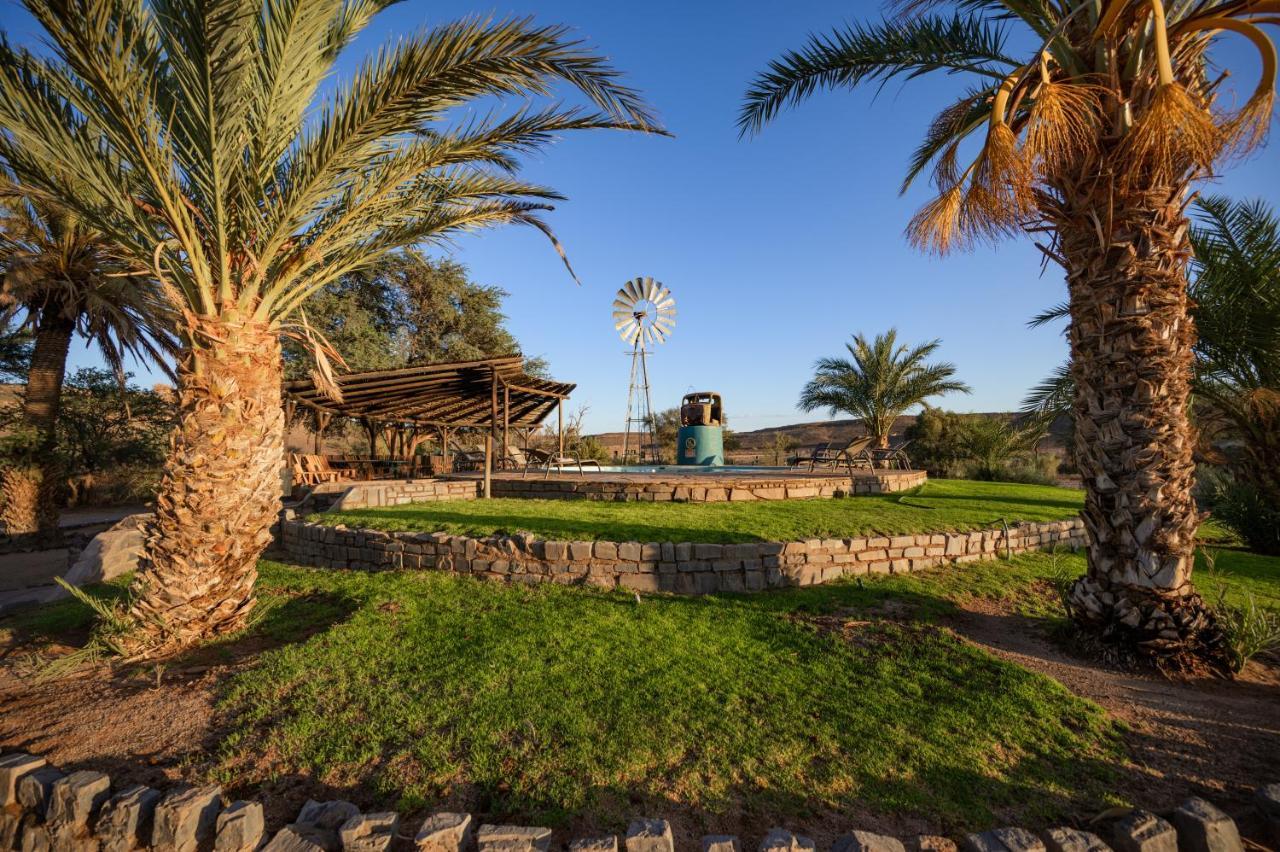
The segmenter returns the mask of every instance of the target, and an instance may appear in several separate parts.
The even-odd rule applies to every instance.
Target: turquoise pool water
[[[701,476],[727,474],[737,475],[746,474],[768,474],[792,471],[787,467],[737,466],[651,465],[606,466],[600,468],[601,472],[611,473],[666,474],[699,475]],[[586,472],[591,472],[595,468],[587,468]]]

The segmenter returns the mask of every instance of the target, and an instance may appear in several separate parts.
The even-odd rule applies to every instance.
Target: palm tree
[[[1193,207],[1196,224],[1189,233],[1194,256],[1190,263],[1188,292],[1199,336],[1194,346],[1191,413],[1197,425],[1202,448],[1224,438],[1239,441],[1242,456],[1231,466],[1234,474],[1256,491],[1265,505],[1280,506],[1280,219],[1263,200],[1234,202],[1220,195],[1198,199]],[[1069,412],[1075,385],[1068,365],[1062,365],[1025,397],[1024,412],[1048,418]],[[1066,305],[1058,305],[1036,316],[1030,323],[1035,326],[1070,316]]]
[[[815,363],[815,375],[802,390],[799,405],[805,412],[827,407],[833,415],[839,412],[850,414],[861,421],[878,448],[888,447],[891,429],[896,419],[909,408],[931,397],[951,392],[970,393],[970,387],[952,379],[956,368],[950,363],[927,364],[925,360],[939,348],[941,340],[934,340],[913,348],[897,342],[895,328],[869,342],[860,334],[854,335],[852,343],[845,344],[850,358],[822,358]]]
[[[390,0],[154,0],[142,4],[101,0],[27,0],[26,7],[45,29],[54,57],[46,60],[6,47],[0,57],[0,154],[30,191],[58,200],[108,236],[128,263],[159,280],[181,320],[177,397],[179,415],[131,605],[135,628],[121,648],[131,656],[157,656],[242,626],[253,604],[257,562],[279,508],[283,443],[281,334],[303,339],[315,348],[322,378],[331,368],[299,306],[327,283],[396,250],[486,227],[516,222],[551,232],[539,215],[559,195],[515,176],[520,153],[541,148],[558,132],[597,128],[658,129],[645,104],[605,61],[556,26],[537,26],[527,20],[465,21],[403,36],[365,61],[353,76],[316,101],[340,51]],[[561,86],[580,92],[595,108],[535,104]]]
[[[56,426],[67,357],[75,332],[93,341],[123,383],[123,359],[126,354],[164,366],[162,354],[173,350],[173,341],[165,326],[169,319],[151,283],[127,274],[114,259],[100,232],[84,227],[72,213],[10,193],[0,203],[0,313],[8,324],[15,314],[23,313],[21,328],[31,329],[32,342],[23,397],[20,428],[6,436],[5,464],[0,472],[0,519],[9,535],[35,536],[44,542],[57,537],[58,510],[55,499],[61,471],[56,450]]]
[[[1204,0],[1166,4],[1157,0],[901,0],[897,16],[876,23],[851,25],[776,59],[747,92],[740,119],[742,133],[756,132],[780,111],[818,91],[939,72],[967,76],[973,87],[935,117],[908,168],[907,185],[930,167],[939,193],[907,226],[910,243],[939,253],[1027,229],[1050,236],[1042,251],[1066,270],[1072,321],[1070,332],[1078,461],[1086,486],[1085,522],[1090,534],[1088,573],[1071,588],[1070,602],[1078,621],[1120,645],[1170,663],[1221,662],[1220,633],[1190,581],[1198,514],[1192,496],[1192,437],[1186,414],[1195,329],[1187,311],[1186,262],[1190,254],[1184,205],[1189,186],[1229,153],[1252,149],[1267,131],[1274,98],[1277,51],[1259,25],[1277,22],[1275,0]],[[1263,78],[1244,106],[1229,115],[1213,108],[1219,78],[1211,78],[1205,51],[1221,34],[1241,35],[1258,49]],[[1011,35],[1031,41],[1032,51],[1013,52]]]

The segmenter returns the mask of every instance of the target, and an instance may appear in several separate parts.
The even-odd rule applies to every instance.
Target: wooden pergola
[[[400,448],[410,453],[434,432],[440,435],[443,454],[448,455],[450,438],[458,428],[486,429],[495,443],[506,449],[511,429],[533,429],[556,410],[561,453],[563,449],[563,403],[577,385],[528,376],[524,371],[522,355],[478,360],[432,364],[399,369],[345,374],[336,378],[342,400],[331,399],[310,380],[286,382],[284,388],[286,413],[291,420],[300,405],[314,412],[317,436],[321,435],[335,417],[358,419],[369,433],[371,451],[379,431],[389,430],[405,437]]]

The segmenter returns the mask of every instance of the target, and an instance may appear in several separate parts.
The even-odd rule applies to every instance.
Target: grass
[[[506,499],[446,501],[314,515],[324,523],[388,530],[440,531],[473,536],[522,533],[560,540],[669,541],[728,543],[884,534],[973,530],[1009,522],[1062,520],[1079,514],[1084,492],[1047,486],[937,479],[908,492],[833,500],[762,501],[735,503],[665,503]]]

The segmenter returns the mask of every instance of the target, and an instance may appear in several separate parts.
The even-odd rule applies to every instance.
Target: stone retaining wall
[[[164,792],[140,785],[114,785],[106,773],[85,769],[65,774],[37,755],[13,753],[0,757],[0,849],[39,852],[69,850],[194,852],[199,849],[220,852],[320,852],[325,849],[382,852],[394,848],[433,852],[545,852],[566,848],[549,828],[475,823],[470,813],[434,813],[420,823],[406,824],[396,812],[365,813],[347,801],[307,801],[291,823],[269,833],[261,801],[228,801],[219,786],[180,787]],[[1164,816],[1136,809],[1091,828],[1109,838],[1073,827],[1051,828],[1039,834],[1011,826],[952,838],[926,835],[900,839],[856,830],[835,839],[829,852],[964,852],[1108,852],[1108,841],[1120,852],[1244,852],[1239,830],[1230,816],[1202,798],[1192,798]],[[577,838],[566,844],[571,852],[677,852],[671,825],[661,818],[632,818],[621,843],[616,833]],[[1280,843],[1280,783],[1257,789],[1253,804],[1263,831]],[[812,839],[775,827],[759,842],[759,852],[818,852]],[[734,835],[707,835],[698,842],[701,852],[741,852],[745,845]]]
[[[728,475],[681,475],[667,478],[651,474],[616,474],[542,477],[536,473],[528,476],[496,475],[492,480],[492,494],[496,497],[548,499],[583,499],[605,501],[694,502],[719,502],[827,498],[902,492],[926,483],[928,475],[923,471],[885,470],[856,470],[854,474],[814,475],[795,473],[773,476],[758,474]]]
[[[650,542],[544,541],[529,535],[476,538],[438,533],[393,532],[332,526],[287,517],[279,525],[277,547],[292,561],[319,568],[369,570],[434,569],[511,582],[584,583],[601,587],[689,594],[749,591],[824,583],[845,576],[872,573],[899,573],[1057,547],[1073,549],[1086,545],[1083,520],[1017,524],[1008,528],[967,532],[735,544]]]
[[[473,499],[478,496],[478,482],[468,480],[428,479],[397,480],[353,483],[331,507],[333,511],[403,505],[411,503],[447,500]]]

